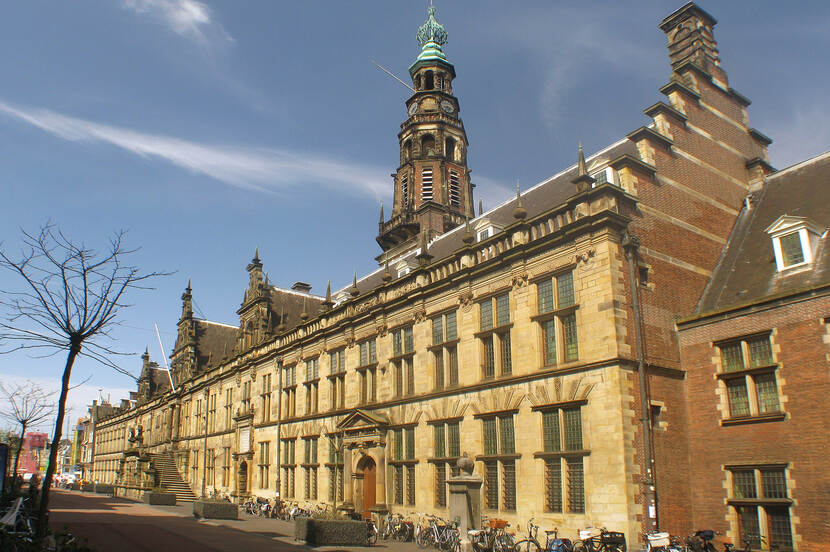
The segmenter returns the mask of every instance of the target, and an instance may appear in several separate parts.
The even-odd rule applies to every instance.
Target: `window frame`
[[[782,550],[792,550],[795,539],[793,528],[791,507],[795,504],[790,495],[791,484],[789,484],[788,471],[790,467],[788,463],[762,463],[760,464],[746,464],[724,465],[724,471],[726,472],[728,493],[727,503],[734,511],[738,537],[742,538],[745,532],[744,523],[745,523],[744,512],[751,513],[751,509],[755,510],[755,524],[752,528],[753,534],[756,530],[760,537],[766,541],[768,545],[775,544]],[[789,542],[777,543],[773,533],[773,516],[771,512],[777,510],[785,510],[788,518],[788,530],[785,536],[789,538]],[[764,473],[780,472],[785,497],[768,497],[764,478]],[[753,488],[755,496],[749,497],[736,497],[736,473],[752,473]],[[752,544],[753,548],[760,548],[760,538]]]
[[[713,346],[717,348],[719,355],[718,367],[716,375],[719,382],[719,390],[723,396],[725,416],[721,420],[721,425],[784,420],[786,415],[777,373],[779,368],[772,338],[773,331],[765,331],[714,342]],[[765,362],[756,362],[753,358],[753,345],[762,341],[768,351],[768,357],[759,359]],[[770,396],[764,397],[764,385],[769,385],[769,380],[763,380],[770,377],[775,388],[775,404],[771,410],[768,403]],[[747,413],[741,413],[737,406],[744,403]],[[739,353],[739,358],[734,357],[735,353]],[[742,403],[736,403],[739,398]]]
[[[579,305],[575,273],[576,265],[568,265],[535,280],[536,292],[536,315],[531,316],[531,320],[537,323],[541,358],[541,368],[548,369],[579,361],[579,321],[577,315]],[[543,286],[550,286],[549,308],[543,304]],[[565,303],[562,296],[563,289],[569,289],[570,301]],[[552,341],[549,333],[553,332]],[[566,288],[564,282],[569,282]]]
[[[460,341],[458,323],[458,309],[452,309],[432,315],[429,319],[431,327],[432,343],[427,349],[430,354],[430,360],[432,365],[433,387],[436,391],[459,386],[459,370],[458,347]],[[436,321],[440,321],[441,329],[440,341],[436,341],[437,335],[435,327]],[[450,339],[450,327],[454,328],[454,337]],[[452,327],[450,323],[451,317],[454,321]]]
[[[479,316],[479,331],[473,335],[479,340],[480,368],[480,378],[485,381],[513,375],[513,357],[511,333],[513,325],[511,307],[512,303],[510,289],[504,289],[477,300]],[[500,304],[501,299],[506,299],[506,322],[501,316],[505,309]],[[485,310],[484,305],[489,305]]]

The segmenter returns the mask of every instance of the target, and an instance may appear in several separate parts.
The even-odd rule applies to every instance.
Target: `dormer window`
[[[472,225],[475,233],[477,242],[483,241],[493,236],[502,230],[503,228],[495,224],[486,218],[482,218]]]
[[[477,241],[483,241],[490,237],[492,229],[488,227],[478,232]]]
[[[809,266],[814,260],[819,241],[826,232],[826,229],[819,226],[805,218],[783,215],[765,230],[771,237],[778,272],[798,267]]]
[[[614,175],[614,170],[610,167],[605,167],[599,171],[591,174],[591,176],[596,180],[592,187],[596,187],[601,185],[607,183],[615,184]]]

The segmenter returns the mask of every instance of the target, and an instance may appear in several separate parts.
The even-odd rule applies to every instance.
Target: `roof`
[[[209,368],[217,366],[225,359],[233,355],[239,332],[237,327],[205,320],[195,319],[196,327],[197,348],[199,357],[199,365]]]
[[[270,307],[275,316],[285,315],[282,321],[289,330],[297,326],[302,322],[301,315],[304,309],[310,318],[318,314],[324,298],[318,296],[289,289],[279,288],[273,285],[270,289]],[[276,324],[279,324],[278,318]]]
[[[830,252],[827,247],[827,231],[820,238],[813,266],[778,273],[771,238],[767,230],[784,215],[803,219],[825,229],[830,225],[830,151],[774,174],[767,178],[762,188],[750,197],[749,208],[745,205],[738,217],[722,256],[699,303],[696,314],[722,310],[754,302],[769,297],[786,295],[830,283]]]
[[[539,183],[521,194],[522,205],[527,211],[527,219],[531,219],[565,202],[577,192],[573,181],[578,173],[578,166],[575,164],[565,170]],[[428,246],[428,251],[435,261],[449,257],[465,245],[463,241],[464,229],[462,225],[434,239]],[[593,164],[610,162],[626,154],[639,159],[635,144],[626,138],[611,145],[589,157],[587,163],[589,167]],[[515,222],[513,215],[517,200],[515,196],[509,200],[469,221],[472,227],[476,222],[485,219],[497,227],[505,227]],[[366,293],[384,283],[383,278],[384,269],[381,268],[357,280],[357,286],[361,294]],[[390,261],[390,270],[393,280],[398,277],[394,269],[395,261]],[[345,292],[350,288],[351,284],[337,291],[335,295]],[[406,256],[414,258],[420,251],[413,251]]]

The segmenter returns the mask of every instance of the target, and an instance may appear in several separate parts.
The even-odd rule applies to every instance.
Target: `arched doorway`
[[[367,455],[362,458],[358,464],[357,468],[363,475],[363,498],[362,515],[364,519],[371,517],[371,510],[376,504],[376,475],[377,473],[376,464],[373,458]]]
[[[247,494],[248,478],[248,473],[247,464],[244,460],[240,462],[238,472],[238,494]]]

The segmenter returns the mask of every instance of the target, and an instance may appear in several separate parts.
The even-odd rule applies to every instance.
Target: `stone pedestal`
[[[472,460],[465,456],[458,460],[458,465],[461,470],[460,475],[448,479],[447,483],[449,490],[449,511],[450,521],[457,521],[461,540],[461,550],[467,552],[472,551],[472,546],[469,540],[468,531],[472,529],[478,529],[481,518],[481,490],[484,480],[479,476],[472,473],[474,464]]]

